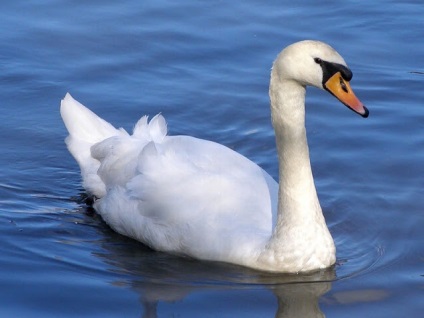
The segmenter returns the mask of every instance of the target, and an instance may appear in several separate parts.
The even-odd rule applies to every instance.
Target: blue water
[[[0,317],[124,316],[129,317],[356,317],[421,317],[424,310],[422,298],[424,287],[424,192],[424,41],[424,7],[421,1],[320,1],[270,1],[263,3],[256,1],[107,1],[46,0],[34,2],[4,1],[0,5],[0,141],[2,152],[0,159]],[[220,142],[251,158],[276,178],[278,169],[267,94],[270,68],[273,60],[283,47],[295,41],[308,38],[326,41],[341,53],[353,71],[352,88],[370,110],[370,118],[364,119],[347,110],[325,92],[309,88],[307,98],[307,128],[315,180],[324,212],[337,246],[337,264],[334,269],[307,275],[270,275],[234,266],[184,259],[152,251],[141,244],[114,233],[85,203],[78,167],[67,151],[63,141],[66,132],[59,115],[59,101],[68,92],[113,124],[130,130],[139,116],[161,112],[167,118],[170,134],[187,134]]]

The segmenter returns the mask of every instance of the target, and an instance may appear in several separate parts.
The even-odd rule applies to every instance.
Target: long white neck
[[[319,202],[313,178],[306,135],[305,120],[305,98],[306,88],[297,82],[290,80],[279,79],[273,70],[271,77],[270,92],[272,120],[275,131],[279,163],[279,191],[277,223],[265,250],[260,259],[264,263],[269,263],[270,268],[290,264],[291,268],[298,266],[300,270],[304,270],[314,263],[315,266],[334,261],[334,244],[325,222]],[[325,260],[319,259],[322,251]],[[297,254],[304,253],[304,259]],[[287,259],[293,257],[292,263]]]
[[[311,218],[315,219],[318,215],[322,215],[322,213],[313,179],[306,134],[305,121],[305,88],[296,82],[292,81],[279,81],[271,80],[270,92],[272,120],[276,136],[276,140],[279,162],[279,196],[277,226],[273,236],[279,236],[286,233],[284,227],[288,226],[292,227],[308,223]]]

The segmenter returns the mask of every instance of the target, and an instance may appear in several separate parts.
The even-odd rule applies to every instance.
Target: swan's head
[[[343,58],[331,47],[323,42],[307,40],[292,44],[284,49],[279,55],[274,63],[273,70],[273,75],[278,77],[281,80],[291,80],[296,82],[303,86],[314,86],[329,92],[349,108],[364,117],[368,117],[369,112],[366,108],[355,95],[349,84],[352,77],[352,72],[347,66]]]

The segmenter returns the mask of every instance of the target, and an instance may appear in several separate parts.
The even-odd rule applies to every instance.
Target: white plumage
[[[272,117],[276,134],[280,165],[280,186],[259,166],[236,152],[220,144],[187,136],[167,136],[167,125],[162,115],[157,115],[149,122],[145,115],[136,124],[132,135],[107,123],[67,94],[61,104],[61,114],[69,133],[66,141],[68,148],[79,164],[85,189],[96,197],[94,208],[115,231],[140,241],[157,250],[208,260],[228,262],[270,271],[291,272],[307,271],[332,265],[335,261],[335,250],[333,241],[325,223],[317,197],[311,173],[304,124],[304,83],[288,75],[293,68],[301,78],[323,78],[322,71],[313,60],[315,52],[324,60],[344,64],[343,59],[330,47],[320,42],[304,41],[293,45],[280,54],[274,65],[270,87]],[[321,82],[307,83],[322,88]],[[311,61],[295,62],[309,57]],[[308,76],[311,71],[320,73]]]

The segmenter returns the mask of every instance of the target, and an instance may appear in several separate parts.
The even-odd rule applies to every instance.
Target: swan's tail
[[[156,115],[149,123],[147,116],[143,116],[134,126],[132,137],[122,128],[117,129],[74,99],[68,93],[62,101],[60,109],[61,115],[69,134],[65,141],[69,150],[80,166],[84,187],[90,194],[100,198],[106,194],[106,185],[124,185],[132,177],[137,167],[137,157],[147,144],[155,146],[146,148],[151,150],[163,142],[167,134],[167,127],[166,122],[162,115]]]
[[[91,152],[91,146],[112,136],[121,135],[122,131],[115,128],[110,124],[99,117],[87,108],[74,99],[68,92],[61,102],[60,112],[65,125],[69,134],[65,141],[70,152],[79,164],[81,170],[81,174],[83,178],[83,186],[89,193],[99,197],[103,196],[105,190],[105,186],[97,173],[100,166],[100,162],[92,157]]]

